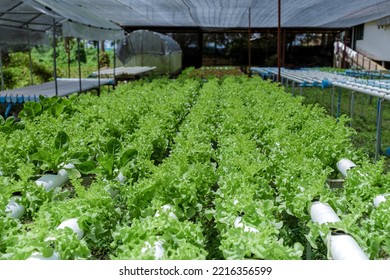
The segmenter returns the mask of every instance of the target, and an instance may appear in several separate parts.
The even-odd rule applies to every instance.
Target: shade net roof
[[[126,27],[189,27],[212,28],[247,28],[249,24],[249,8],[251,8],[251,27],[256,28],[277,28],[278,11],[277,0],[155,0],[69,0],[65,2],[72,5],[76,3],[105,18]],[[381,18],[390,15],[390,0],[281,0],[281,23],[283,27],[298,28],[345,28]]]
[[[275,28],[278,24],[278,0],[133,0],[24,0],[0,0],[0,27],[13,29],[13,36],[4,39],[6,32],[0,39],[0,44],[11,45],[13,40],[20,41],[20,38],[27,37],[24,31],[17,35],[15,29],[28,30],[35,32],[44,32],[50,30],[54,22],[62,28],[63,35],[93,40],[111,40],[120,39],[125,35],[120,27],[142,28],[165,27],[191,27],[207,29],[212,28],[249,28],[249,13],[251,17],[251,28]],[[390,0],[281,0],[281,26],[288,28],[346,28],[366,22],[385,18],[390,15]],[[30,43],[38,43],[41,37],[29,34]]]
[[[115,39],[119,39],[124,36],[124,32],[118,25],[111,22],[100,15],[92,12],[86,7],[77,6],[66,1],[27,0],[23,1],[15,0],[0,0],[0,44],[7,46],[18,46],[30,44],[30,45],[41,44],[45,33],[52,30],[54,24],[59,28],[61,28],[64,35],[93,40]]]

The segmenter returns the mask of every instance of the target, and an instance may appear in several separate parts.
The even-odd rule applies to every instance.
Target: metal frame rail
[[[102,77],[106,77],[123,78],[127,77],[127,78],[139,76],[149,73],[156,69],[156,67],[153,67],[140,66],[136,67],[121,67],[106,69],[101,69],[100,72],[96,71],[91,74],[91,77],[96,77],[100,75]]]

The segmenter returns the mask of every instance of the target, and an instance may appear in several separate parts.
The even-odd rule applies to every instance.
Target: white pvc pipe
[[[6,210],[5,210],[8,216],[14,219],[19,219],[24,215],[25,211],[25,207],[17,202],[18,201],[22,198],[19,196],[15,196],[11,198],[10,201],[6,207]]]
[[[46,174],[41,177],[37,180],[36,179],[36,184],[39,186],[43,186],[47,192],[58,187],[62,186],[67,182],[69,178],[68,173],[66,169],[71,169],[72,169],[76,167],[72,164],[62,164],[58,166],[65,168],[65,169],[61,169],[59,170],[57,175],[53,174]]]
[[[367,256],[360,247],[353,237],[349,235],[345,234],[335,235],[330,235],[329,240],[329,244],[332,260],[368,260]]]
[[[368,258],[363,251],[352,237],[346,234],[340,234],[335,235],[333,234],[329,234],[323,238],[326,243],[331,254],[332,259],[337,260],[367,260]],[[311,216],[312,221],[320,224],[337,222],[341,220],[334,211],[328,204],[319,202],[314,202],[311,206],[309,211]]]
[[[349,85],[343,83],[337,82],[332,82],[333,85],[339,87],[351,90],[356,91],[370,95],[376,97],[381,98],[386,100],[390,100],[390,94],[385,93],[382,91],[377,90],[373,90],[365,89],[359,86],[355,86]]]
[[[310,210],[310,214],[312,221],[320,224],[337,222],[341,220],[340,219],[334,211],[328,204],[319,202],[315,202],[311,205]]]
[[[48,174],[44,175],[37,180],[36,179],[36,184],[39,186],[43,186],[46,191],[48,192],[53,189],[59,187],[60,187],[65,184],[68,180],[68,175],[65,169],[63,172],[60,172],[56,175],[52,174]]]
[[[337,163],[337,168],[344,177],[347,177],[347,172],[351,169],[357,166],[356,165],[356,164],[351,161],[352,160],[346,159],[342,159],[338,162]]]
[[[67,220],[61,223],[56,229],[60,229],[69,228],[73,230],[77,235],[77,238],[80,240],[84,235],[84,233],[82,229],[81,230],[78,224],[78,219],[74,218]]]
[[[58,252],[54,252],[52,256],[48,257],[44,257],[42,253],[36,252],[34,252],[30,257],[25,260],[60,260],[60,256]]]
[[[387,199],[386,197],[390,195],[390,194],[383,194],[376,196],[374,199],[373,203],[375,207],[378,207],[381,203],[386,201]]]

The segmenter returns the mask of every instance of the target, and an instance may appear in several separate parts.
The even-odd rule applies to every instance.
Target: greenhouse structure
[[[138,30],[130,33],[118,43],[118,48],[116,54],[118,61],[115,65],[120,66],[136,66],[157,67],[153,72],[155,74],[164,74],[173,75],[179,73],[182,67],[182,52],[179,44],[170,37],[163,34],[146,30]]]
[[[0,11],[0,151],[0,271],[6,270],[5,260],[168,260],[217,261],[240,260],[260,269],[232,270],[230,261],[220,275],[234,275],[239,272],[260,276],[272,275],[272,267],[252,261],[297,260],[390,260],[390,80],[388,44],[390,40],[390,1],[288,0],[213,0],[67,0],[1,0]],[[357,275],[361,268],[347,272]]]

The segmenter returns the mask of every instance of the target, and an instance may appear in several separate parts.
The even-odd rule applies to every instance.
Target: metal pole
[[[337,119],[340,117],[341,113],[341,88],[338,88],[338,100],[337,109],[337,113],[336,115]]]
[[[354,91],[351,91],[351,97],[350,112],[350,116],[351,120],[350,125],[352,128],[352,123],[354,115],[354,99],[355,99],[354,95]]]
[[[277,54],[278,72],[278,82],[282,81],[281,80],[280,77],[281,79],[281,0],[278,0],[278,24],[277,37],[278,35],[277,42]]]
[[[359,97],[360,101],[360,115],[363,119],[364,117],[364,110],[365,104],[364,99],[365,101],[365,97],[363,94],[360,99]]]
[[[32,85],[34,84],[33,79],[33,68],[31,52],[31,47],[30,36],[30,32],[28,29],[27,33],[28,45],[29,62],[30,74],[30,84]],[[29,28],[27,24],[27,29]]]
[[[331,95],[331,115],[334,116],[334,98],[335,88],[333,85]]]
[[[66,38],[65,39],[65,49],[67,53],[67,60],[68,74],[68,78],[72,77],[71,76],[70,59],[71,61],[70,56],[70,38],[68,37]]]
[[[57,57],[56,48],[56,22],[54,18],[53,21],[53,64],[54,72],[55,89],[55,93],[57,97],[58,95],[58,87],[57,74],[57,70],[56,55]]]
[[[379,160],[380,159],[381,147],[381,136],[382,118],[383,112],[382,108],[382,104],[384,101],[384,99],[378,99],[377,107],[377,111],[376,130],[376,141],[375,158],[375,162]]]
[[[115,89],[116,81],[116,54],[115,56],[116,50],[116,42],[114,39],[113,44],[113,72],[114,84],[113,88]]]
[[[292,94],[294,97],[295,84],[294,80],[293,82],[292,80]]]
[[[99,46],[100,42],[101,41],[97,41],[97,55],[98,77],[98,88],[97,93],[98,91],[98,96],[100,96],[100,44]]]
[[[3,66],[2,63],[2,54],[1,43],[0,46],[0,65],[1,81],[1,91],[4,91],[5,86],[4,85],[4,77],[2,67]]]
[[[282,67],[285,67],[286,59],[286,43],[287,37],[286,39],[287,33],[286,29],[283,29],[282,36],[282,46],[281,50],[282,56],[281,54],[282,61],[281,63]]]
[[[77,38],[77,46],[78,66],[79,83],[79,91],[81,94],[82,90],[81,73],[81,60],[80,43],[80,38]]]
[[[251,9],[249,6],[248,25],[248,72],[248,76],[251,76]]]

